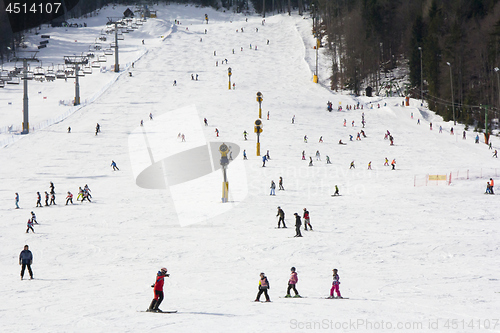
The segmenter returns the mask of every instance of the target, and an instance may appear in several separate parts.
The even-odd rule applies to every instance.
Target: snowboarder
[[[21,265],[22,266],[21,271],[21,280],[23,279],[25,270],[27,267],[30,277],[30,279],[33,279],[33,273],[31,267],[33,261],[33,257],[32,253],[29,249],[29,246],[25,244],[23,252],[22,250],[19,257],[19,265]]]
[[[68,194],[66,198],[66,205],[68,205],[69,201],[72,205],[73,203],[73,194],[69,191],[66,193]]]
[[[247,160],[246,150],[244,150],[243,153],[243,159],[246,160]]]
[[[339,193],[339,189],[337,185],[335,185],[335,194],[334,192],[333,196],[339,196],[340,194]]]
[[[52,204],[56,205],[55,198],[55,193],[51,193],[49,205],[53,205]]]
[[[260,300],[260,296],[264,293],[266,300],[266,302],[271,302],[270,298],[268,294],[268,289],[270,289],[269,281],[268,280],[264,273],[260,273],[259,288],[259,290],[255,300],[255,302],[259,302]]]
[[[307,229],[308,225],[311,231],[313,230],[311,225],[310,223],[310,219],[309,212],[306,208],[302,209],[304,210],[303,219],[304,217],[304,225],[305,229],[303,230],[307,231]]]
[[[29,233],[30,228],[32,232],[35,233],[33,227],[33,223],[31,219],[28,219],[27,224],[26,234],[27,233]]]
[[[333,280],[332,287],[330,291],[330,295],[329,298],[334,298],[334,290],[337,294],[337,298],[343,298],[340,293],[339,286],[340,282],[339,280],[340,278],[338,274],[338,270],[337,269],[333,269]]]
[[[300,230],[301,224],[301,219],[298,213],[294,213],[296,221],[295,227],[296,231],[296,235],[293,237],[302,237]]]
[[[161,312],[163,311],[159,309],[159,307],[163,300],[164,296],[163,289],[164,283],[164,279],[165,277],[169,277],[169,274],[167,274],[167,269],[165,268],[161,268],[161,269],[157,274],[155,283],[151,286],[154,290],[154,298],[151,303],[149,309],[146,311],[151,312]]]
[[[45,193],[45,206],[49,206],[49,194],[46,190]]]
[[[42,207],[41,201],[41,197],[40,192],[37,192],[37,200],[36,207]]]
[[[283,186],[283,179],[280,175],[279,180],[279,190],[285,190]]]
[[[20,208],[18,204],[19,204],[19,195],[16,191],[15,195],[15,199],[16,209],[19,209]]]
[[[296,285],[298,281],[298,277],[296,272],[296,268],[295,267],[291,267],[291,274],[288,283],[287,293],[285,297],[288,298],[292,297],[290,294],[290,292],[293,288],[295,295],[294,297],[299,298],[301,297],[298,292],[296,288]]]
[[[113,171],[114,171],[118,170],[119,172],[119,169],[116,164],[114,160],[112,160],[112,162],[110,166],[113,167]]]
[[[285,224],[285,213],[278,205],[278,211],[276,216],[279,216],[278,227],[279,229],[282,221],[283,223],[283,228],[287,228]]]
[[[274,182],[272,179],[270,189],[271,189],[270,194],[271,195],[275,195],[275,187],[276,187]]]

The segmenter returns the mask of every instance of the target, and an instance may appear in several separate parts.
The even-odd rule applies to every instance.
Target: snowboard
[[[145,310],[147,311],[137,311],[140,312],[157,313],[163,313],[168,314],[177,313],[177,310],[170,311],[166,311],[158,312],[149,311]]]

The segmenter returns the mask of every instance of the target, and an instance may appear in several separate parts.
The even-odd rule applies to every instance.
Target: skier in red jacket
[[[154,298],[151,303],[149,309],[146,311],[153,312],[162,312],[159,308],[159,306],[163,300],[164,296],[163,290],[164,282],[164,276],[169,277],[169,274],[167,274],[167,269],[162,267],[160,271],[158,271],[155,283],[155,284],[151,286],[154,288]]]

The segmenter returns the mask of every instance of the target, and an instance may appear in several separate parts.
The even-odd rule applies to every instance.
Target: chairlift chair
[[[44,76],[45,76],[45,71],[43,67],[41,66],[39,66],[34,69],[34,76],[38,78]]]
[[[83,70],[83,73],[86,74],[92,74],[92,67],[89,63],[88,65],[85,65],[82,70]]]
[[[98,62],[106,62],[106,56],[104,55],[99,55],[98,58]]]
[[[7,70],[2,70],[0,73],[0,79],[5,81],[6,80],[10,79],[9,71]]]
[[[113,55],[113,51],[110,47],[109,49],[104,49],[104,54],[107,55]]]
[[[70,70],[66,70],[66,77],[69,78],[76,78],[75,72],[76,71],[72,70],[68,69]]]
[[[91,67],[96,68],[100,68],[100,66],[99,61],[94,61],[91,63]]]
[[[20,78],[16,76],[12,77],[11,78],[8,82],[7,80],[7,84],[19,85],[20,83]]]
[[[58,79],[66,79],[66,74],[64,70],[64,65],[58,65],[58,69],[55,74],[55,77]]]
[[[5,86],[5,85],[4,81],[0,79],[0,88],[4,88]]]

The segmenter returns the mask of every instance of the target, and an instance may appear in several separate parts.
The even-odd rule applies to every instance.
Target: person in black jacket
[[[279,229],[280,227],[281,222],[283,222],[283,228],[287,228],[285,224],[285,214],[283,210],[278,205],[278,211],[276,216],[279,216],[278,227]]]
[[[25,270],[27,268],[30,275],[30,278],[33,279],[33,273],[31,268],[32,260],[33,262],[33,257],[32,253],[29,249],[29,245],[25,245],[23,251],[21,251],[19,258],[19,263],[22,267],[21,272],[21,280],[23,279]]]
[[[295,223],[296,229],[296,235],[293,237],[302,237],[300,230],[301,224],[301,217],[296,213],[294,213],[296,220],[296,225]]]

